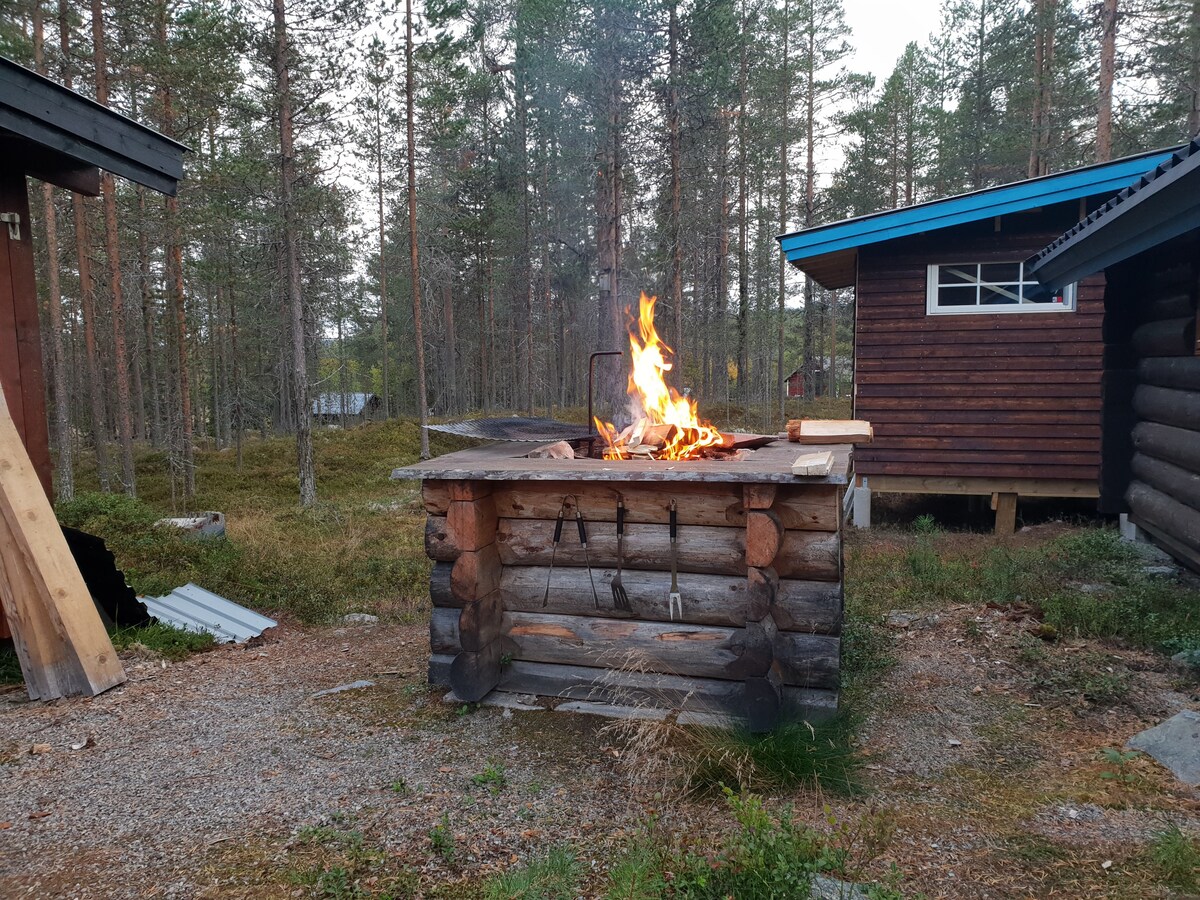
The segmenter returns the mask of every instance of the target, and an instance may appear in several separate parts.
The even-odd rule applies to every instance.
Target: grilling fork
[[[542,605],[543,609],[547,606],[557,549],[560,541],[564,520],[566,501],[565,497],[561,504],[558,513],[553,536],[552,553]]]
[[[614,609],[624,613],[632,613],[627,593],[622,584],[623,544],[625,509],[623,499],[619,495],[617,505],[617,517],[616,521],[617,537],[617,571],[615,576],[610,582],[613,598]]]
[[[678,608],[679,617],[682,622],[682,602],[677,580],[677,512],[676,501],[671,499],[669,515],[670,541],[671,583],[669,597],[669,619],[674,622],[675,612]]]

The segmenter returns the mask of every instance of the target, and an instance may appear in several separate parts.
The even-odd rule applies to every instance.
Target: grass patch
[[[919,517],[912,530],[861,543],[850,540],[846,581],[848,609],[868,621],[876,620],[890,610],[942,608],[956,604],[968,605],[1030,603],[1056,632],[1063,635],[1116,640],[1132,646],[1172,653],[1200,646],[1200,591],[1168,579],[1146,577],[1144,559],[1135,547],[1121,541],[1115,529],[1077,528],[1045,542],[995,544],[991,537],[943,533],[929,517]]]
[[[484,897],[488,900],[572,900],[579,894],[578,887],[584,870],[571,850],[563,848],[553,848],[545,855],[490,879],[484,887]]]
[[[212,649],[215,645],[214,635],[183,630],[161,623],[155,623],[147,626],[117,629],[111,635],[114,646],[118,651],[128,650],[138,645],[169,660],[176,661],[184,658],[191,654]]]
[[[1133,676],[1120,662],[1116,663],[1106,654],[1092,650],[1079,650],[1068,653],[1053,653],[1048,645],[1037,638],[1020,635],[1016,659],[1024,665],[1032,682],[1034,694],[1042,697],[1063,699],[1076,698],[1102,706],[1110,706],[1126,701],[1132,686]]]
[[[23,684],[23,677],[20,666],[19,659],[11,642],[7,640],[0,642],[0,685]]]
[[[191,581],[243,605],[274,614],[290,614],[306,622],[330,622],[349,611],[365,611],[411,622],[425,615],[430,564],[423,552],[424,515],[417,483],[391,482],[391,469],[418,460],[419,429],[413,421],[395,420],[344,431],[321,429],[314,435],[319,503],[309,510],[298,507],[293,438],[246,439],[240,468],[233,450],[197,450],[197,496],[187,511],[176,503],[178,489],[170,481],[165,453],[142,447],[137,454],[139,499],[93,492],[98,485],[89,459],[83,458],[77,480],[82,493],[56,510],[64,523],[104,538],[131,585],[140,593],[158,595]],[[172,529],[153,527],[158,518],[203,510],[220,510],[228,516],[225,540],[188,540]],[[431,449],[436,455],[468,445],[463,440],[431,433]]]
[[[1159,877],[1164,883],[1181,892],[1190,893],[1200,892],[1200,841],[1189,837],[1176,826],[1172,826],[1156,835],[1149,849],[1149,857]]]
[[[849,714],[844,713],[814,724],[803,722],[785,724],[766,734],[753,734],[742,729],[701,729],[697,731],[694,761],[689,777],[689,786],[694,792],[707,793],[728,788],[739,790],[785,790],[805,785],[816,787],[843,795],[854,795],[862,791],[858,776],[859,761],[850,745],[856,722]]]
[[[853,827],[839,821],[826,809],[827,832],[793,822],[790,806],[773,815],[758,795],[751,793],[740,795],[726,788],[723,794],[737,825],[714,846],[668,846],[660,841],[651,826],[644,838],[630,842],[611,868],[604,896],[610,900],[646,900],[667,895],[692,900],[777,900],[781,898],[800,900],[812,896],[812,882],[815,875],[825,873],[850,880],[859,880],[864,869],[890,844],[895,830],[891,819],[887,814],[869,814]],[[863,890],[871,900],[901,900],[901,873],[894,869],[886,885],[866,885]]]

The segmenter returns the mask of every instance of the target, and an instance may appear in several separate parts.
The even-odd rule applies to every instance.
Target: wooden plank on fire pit
[[[809,444],[841,444],[870,443],[873,438],[873,429],[869,422],[861,420],[824,420],[800,419],[787,422],[788,441]]]

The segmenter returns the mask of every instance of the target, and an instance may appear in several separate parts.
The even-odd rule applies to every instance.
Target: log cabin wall
[[[1090,277],[1078,285],[1075,311],[1063,312],[927,315],[927,267],[932,264],[1024,260],[1080,218],[1080,204],[1073,202],[1042,210],[1007,216],[861,248],[858,259],[854,417],[873,422],[874,443],[855,449],[856,476],[897,476],[916,486],[924,478],[935,492],[938,480],[978,478],[1041,482],[1049,495],[1061,484],[1065,493],[1093,492],[1101,461],[1101,385],[1104,347],[1101,326],[1104,319],[1103,276]]]
[[[430,682],[451,687],[462,700],[477,701],[493,689],[626,706],[670,707],[745,718],[756,731],[771,727],[782,717],[836,709],[842,613],[841,485],[785,484],[425,480],[422,495],[427,513],[426,552],[433,559]],[[610,585],[616,562],[616,513],[618,497],[626,506],[623,580],[633,612],[623,615],[614,608]],[[673,499],[679,512],[678,578],[683,610],[672,617],[667,600],[671,585],[668,510]],[[585,518],[596,601],[573,519],[576,502]],[[561,544],[552,550],[555,516],[568,497]]]
[[[1111,435],[1114,455],[1113,480],[1125,475],[1124,499],[1135,523],[1181,561],[1200,572],[1200,346],[1197,341],[1198,297],[1200,293],[1200,231],[1193,231],[1111,268],[1108,309],[1129,315],[1126,329],[1114,333],[1110,351],[1112,359],[1132,365],[1132,406],[1106,408],[1106,430]],[[1107,493],[1115,493],[1120,484],[1106,482]]]

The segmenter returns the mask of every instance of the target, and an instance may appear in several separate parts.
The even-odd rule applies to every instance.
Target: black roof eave
[[[1200,227],[1200,138],[1180,151],[1169,167],[1163,167],[1137,184],[1119,193],[1081,224],[1057,239],[1033,257],[1027,264],[1032,275],[1052,289],[1057,289],[1123,261],[1187,232]]]
[[[0,57],[0,129],[40,145],[87,166],[95,166],[165,194],[174,195],[183,173],[182,157],[187,147],[7,59]]]

